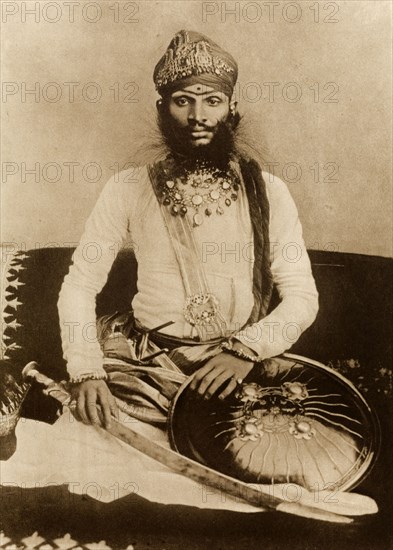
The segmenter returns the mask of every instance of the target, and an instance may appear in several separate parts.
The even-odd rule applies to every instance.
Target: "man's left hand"
[[[248,374],[254,366],[252,362],[238,358],[227,353],[222,352],[211,359],[200,369],[196,372],[190,385],[190,388],[206,399],[210,398],[226,383],[225,389],[222,390],[218,396],[221,400],[225,398],[236,389],[239,380],[243,380]]]

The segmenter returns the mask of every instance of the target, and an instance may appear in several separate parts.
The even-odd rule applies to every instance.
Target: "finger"
[[[226,388],[219,394],[218,398],[221,400],[225,399],[228,396],[237,388],[238,384],[236,380],[232,377],[229,381],[229,382]]]
[[[222,385],[227,381],[229,382],[232,377],[231,374],[232,373],[224,372],[223,373],[216,377],[212,382],[205,392],[204,397],[207,399],[211,398]]]
[[[204,376],[208,374],[214,367],[214,363],[213,366],[210,361],[205,365],[205,366],[200,369],[194,374],[190,387],[191,390],[195,390]]]
[[[108,390],[104,389],[105,390],[100,390],[98,394],[99,400],[101,406],[101,410],[103,418],[102,417],[102,422],[105,427],[105,428],[109,429],[111,425],[111,412],[110,401],[108,393],[109,393]]]
[[[86,424],[90,424],[90,422],[86,414],[85,409],[85,397],[83,393],[80,393],[77,399],[76,408],[77,413],[78,417],[82,422]]]
[[[85,409],[87,410],[87,414],[92,424],[98,425],[100,424],[100,420],[98,415],[97,406],[97,396],[96,390],[88,392],[86,400],[86,404]]]
[[[111,413],[114,418],[118,419],[119,413],[119,409],[116,400],[112,394],[110,394],[110,402],[109,402]]]
[[[111,426],[111,409],[108,401],[105,401],[105,402],[101,404],[101,408],[103,416],[103,423],[106,429],[109,429]]]
[[[220,360],[218,355],[212,358],[202,367],[194,374],[192,381],[189,388],[195,390],[200,383],[202,379],[214,369],[217,369],[217,367],[222,367],[222,360]]]
[[[223,368],[219,368],[215,367],[217,368],[212,369],[209,373],[204,376],[202,380],[201,380],[197,389],[198,394],[203,395],[214,380],[223,373]]]

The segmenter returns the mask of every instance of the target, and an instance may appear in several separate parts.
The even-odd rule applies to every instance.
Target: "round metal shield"
[[[169,433],[172,447],[179,452],[223,473],[249,483],[296,483],[312,491],[321,490],[347,490],[356,486],[370,469],[376,457],[380,439],[379,425],[376,415],[353,384],[335,371],[318,362],[297,355],[285,354],[255,366],[247,378],[228,398],[221,400],[216,397],[205,400],[189,389],[190,379],[181,387],[172,404],[169,419]]]

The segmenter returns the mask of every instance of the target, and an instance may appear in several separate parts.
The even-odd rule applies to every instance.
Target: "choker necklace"
[[[228,207],[238,198],[238,192],[240,188],[240,179],[234,170],[223,171],[206,163],[199,163],[194,170],[185,169],[183,173],[164,180],[162,184],[162,203],[169,208],[173,216],[185,216],[190,209],[193,213],[192,219],[194,227],[202,225],[204,216],[210,217],[215,211],[219,216],[224,214],[224,205]]]

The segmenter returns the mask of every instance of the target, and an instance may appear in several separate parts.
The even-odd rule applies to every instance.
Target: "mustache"
[[[189,131],[195,131],[195,128],[202,128],[203,130],[210,131],[214,130],[218,125],[220,123],[218,123],[211,125],[208,124],[203,122],[198,122],[194,121],[196,122],[190,122],[185,128]]]

